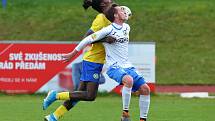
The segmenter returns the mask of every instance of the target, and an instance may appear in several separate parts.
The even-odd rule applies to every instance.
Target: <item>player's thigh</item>
[[[81,80],[78,88],[79,91],[86,91],[87,89],[87,83],[82,81]]]
[[[91,97],[96,97],[98,89],[99,84],[94,82],[88,82],[87,85],[87,92],[88,94],[87,95]]]

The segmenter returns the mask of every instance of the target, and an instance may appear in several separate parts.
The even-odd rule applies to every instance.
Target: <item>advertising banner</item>
[[[58,73],[64,69],[69,64],[67,63],[62,63],[62,55],[63,53],[67,53],[73,49],[76,45],[77,44],[39,44],[33,43],[35,44],[25,43],[6,43],[4,44],[0,44],[0,90],[3,91],[10,93],[33,93],[35,92],[48,82]]]
[[[67,63],[63,63],[62,58],[62,54],[67,53],[73,50],[77,44],[75,43],[45,42],[28,42],[26,41],[18,43],[8,42],[0,43],[0,91],[8,93],[25,93],[46,92],[50,90],[65,91],[65,90],[70,91],[76,90],[78,85],[81,71],[82,51],[77,56]],[[130,60],[147,82],[149,84],[152,91],[154,90],[155,78],[155,43],[140,43],[136,44],[129,44],[129,58]],[[116,87],[118,84],[113,80],[112,80],[105,74],[106,70],[104,65],[104,68],[101,80],[101,84],[98,91],[108,91],[106,92],[114,91],[118,93],[120,91],[120,87]]]

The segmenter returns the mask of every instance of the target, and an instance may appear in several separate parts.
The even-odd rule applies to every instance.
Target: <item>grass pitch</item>
[[[214,114],[215,110],[215,99],[200,99],[196,98],[192,99],[183,99],[179,97],[175,96],[164,96],[160,95],[158,96],[152,96],[151,101],[151,106],[148,120],[151,121],[213,121],[215,118]],[[49,107],[47,111],[42,111],[42,101],[44,96],[27,95],[11,96],[4,95],[0,95],[0,121],[43,121],[43,117],[49,113],[55,110],[61,103],[61,101],[56,102]],[[59,121],[119,121],[121,113],[121,96],[108,95],[110,96],[100,96],[93,102],[81,102],[69,112],[65,114],[65,116]],[[138,97],[132,97],[130,110],[133,121],[138,121],[139,116],[138,101]]]

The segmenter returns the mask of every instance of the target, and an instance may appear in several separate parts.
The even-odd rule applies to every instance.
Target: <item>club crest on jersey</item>
[[[99,77],[100,76],[96,73],[92,75],[94,76],[93,77],[94,79],[98,79]]]
[[[91,36],[93,40],[95,40],[97,36],[96,34],[92,34]]]
[[[125,30],[123,30],[123,33],[125,37],[127,35],[127,31]]]

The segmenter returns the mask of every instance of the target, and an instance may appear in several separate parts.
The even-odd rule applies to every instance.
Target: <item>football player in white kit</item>
[[[129,61],[128,58],[128,50],[129,36],[130,26],[124,22],[126,19],[126,15],[122,8],[123,7],[118,6],[114,3],[107,11],[105,15],[112,23],[112,24],[93,34],[83,39],[73,51],[63,56],[66,62],[67,61],[68,61],[73,57],[88,44],[93,43],[102,39],[108,36],[111,36],[115,38],[115,41],[111,42],[104,42],[103,44],[105,48],[106,56],[106,63],[108,68],[107,70],[107,74],[110,78],[114,80],[120,84],[123,84],[122,93],[123,111],[121,119],[121,121],[130,121],[129,110],[130,101],[131,97],[131,92],[134,91],[139,91],[140,94],[139,99],[140,117],[140,121],[146,121],[149,109],[150,101],[150,89],[148,85],[146,83],[143,77],[137,73],[136,69],[133,66]]]

